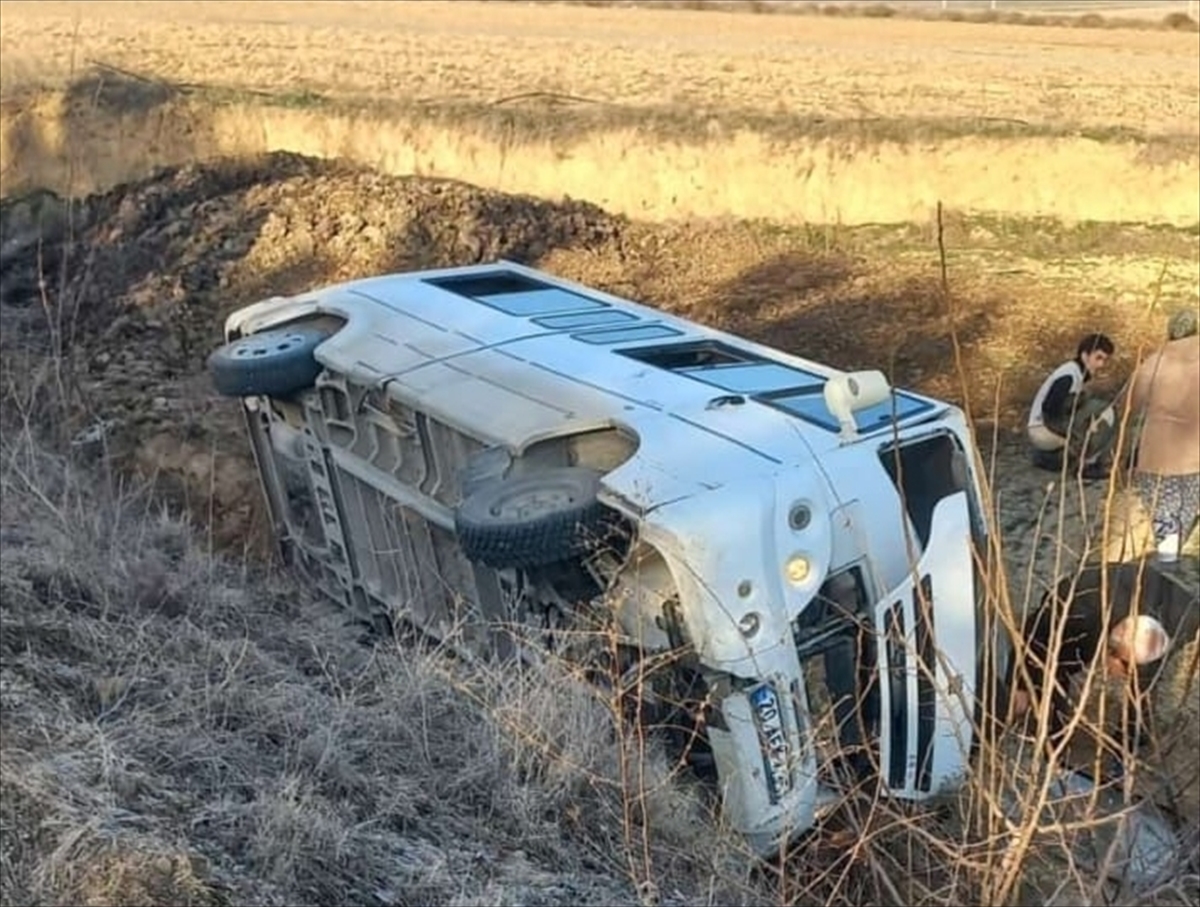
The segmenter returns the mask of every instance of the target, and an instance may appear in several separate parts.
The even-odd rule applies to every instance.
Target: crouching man
[[[1064,456],[1079,469],[1083,479],[1103,479],[1109,474],[1106,459],[1115,437],[1115,414],[1111,406],[1090,393],[1089,384],[1107,365],[1115,350],[1113,340],[1101,333],[1093,333],[1082,338],[1077,345],[1075,357],[1057,367],[1045,378],[1034,397],[1028,417],[1027,434],[1035,466],[1056,471],[1062,468]]]
[[[1200,600],[1184,586],[1138,562],[1088,566],[1075,575],[1063,578],[1027,617],[1022,628],[1023,645],[1016,650],[1008,668],[1007,689],[1012,693],[1010,715],[1020,721],[1032,708],[1036,715],[1046,694],[1050,697],[1047,730],[1048,756],[1061,759],[1076,709],[1072,702],[1071,680],[1107,668],[1108,676],[1129,680],[1130,718],[1124,729],[1125,745],[1132,749],[1145,742],[1147,729],[1152,722],[1150,693],[1172,650],[1187,643],[1200,632]]]

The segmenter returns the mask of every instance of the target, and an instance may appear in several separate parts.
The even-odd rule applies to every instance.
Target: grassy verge
[[[142,489],[114,484],[23,433],[6,437],[2,452],[3,735],[0,879],[5,904],[234,904],[637,903],[626,853],[695,899],[742,903],[752,889],[693,794],[669,784],[671,766],[653,758],[640,766],[637,792],[619,784],[632,742],[614,734],[606,702],[568,675],[471,670],[438,650],[370,640],[285,578],[211,553],[198,529],[163,511]],[[628,820],[628,798],[653,830],[644,843]]]
[[[1047,263],[1065,259],[1083,260],[1101,258],[1127,259],[1142,258],[1159,260],[1184,269],[1200,264],[1200,224],[1190,228],[1109,221],[1068,223],[1052,218],[1001,217],[960,212],[946,212],[945,233],[954,257],[981,255],[991,258],[998,272],[1023,260]],[[937,227],[928,223],[865,225],[817,225],[798,227],[761,222],[750,227],[763,238],[781,238],[801,248],[838,250],[858,254],[877,253],[929,256]]]
[[[1153,133],[1123,126],[1083,126],[1059,119],[1034,120],[989,116],[832,116],[794,113],[784,108],[740,107],[724,103],[708,107],[692,103],[629,104],[553,91],[528,91],[486,100],[455,98],[388,98],[340,93],[322,93],[308,89],[267,91],[208,84],[171,82],[150,73],[134,73],[95,63],[66,85],[29,81],[6,86],[4,99],[12,113],[46,95],[63,94],[71,107],[90,115],[148,115],[154,108],[184,99],[200,105],[239,106],[318,111],[328,115],[418,123],[511,143],[551,143],[570,146],[602,133],[634,131],[652,140],[700,146],[725,141],[738,133],[752,133],[777,143],[828,141],[852,150],[887,143],[906,145],[974,138],[1001,141],[1036,139],[1085,139],[1100,143],[1136,145],[1143,159],[1163,164],[1200,155],[1200,139],[1193,133]]]
[[[702,146],[723,141],[743,131],[781,143],[828,141],[844,148],[846,153],[884,143],[906,145],[974,138],[1001,141],[1029,139],[1084,139],[1102,143],[1137,145],[1145,159],[1161,162],[1191,159],[1200,153],[1200,138],[1191,133],[1155,134],[1121,126],[1075,126],[1070,123],[969,115],[958,117],[834,117],[793,113],[783,109],[715,107],[709,110],[692,104],[629,105],[553,92],[533,91],[486,101],[450,99],[395,99],[323,94],[312,91],[263,92],[206,85],[169,86],[158,98],[187,97],[201,104],[244,105],[320,111],[326,114],[424,124],[473,134],[508,143],[551,143],[572,146],[604,132],[634,131],[652,140]],[[68,90],[90,104],[122,106],[119,96],[129,93],[129,83],[111,76],[85,79]]]

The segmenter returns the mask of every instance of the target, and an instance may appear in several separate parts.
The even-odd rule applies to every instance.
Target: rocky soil
[[[236,408],[215,395],[204,372],[205,356],[220,343],[223,319],[230,311],[259,297],[379,271],[508,257],[534,262],[556,248],[620,248],[622,224],[590,205],[545,203],[481,192],[463,184],[414,179],[391,179],[284,154],[207,168],[188,167],[81,202],[68,210],[59,200],[44,195],[5,205],[3,221],[4,258],[0,278],[7,355],[60,351],[72,393],[83,405],[72,436],[163,482],[165,490],[208,515],[219,546],[259,542],[254,482]]]

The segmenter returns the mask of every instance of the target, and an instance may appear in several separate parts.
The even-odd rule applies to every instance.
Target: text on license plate
[[[777,692],[771,684],[765,683],[749,690],[749,697],[753,710],[763,756],[771,799],[776,802],[791,789],[791,779],[787,736],[783,724],[781,703]]]

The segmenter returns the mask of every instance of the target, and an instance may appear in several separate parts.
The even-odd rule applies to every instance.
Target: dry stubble
[[[281,150],[321,157],[344,157],[384,171],[460,179],[503,191],[588,199],[616,212],[656,220],[715,216],[843,224],[924,221],[939,200],[952,209],[1014,216],[1192,225],[1200,220],[1200,67],[1193,37],[1174,33],[644,10],[464,3],[404,3],[237,4],[5,3],[2,45],[6,97],[2,158],[8,191],[37,184],[86,193],[145,176],[155,167],[225,155]],[[98,82],[77,82],[90,60],[203,88],[182,102],[125,105],[111,70]],[[20,100],[21,86],[65,84],[72,70],[78,78],[68,114],[58,99]]]
[[[937,118],[970,115],[1103,128],[1124,127],[1153,134],[1195,134],[1200,127],[1200,48],[1189,34],[901,21],[455,2],[155,3],[7,2],[0,5],[4,26],[0,43],[5,85],[27,78],[61,79],[72,60],[96,59],[162,78],[236,87],[392,98],[495,100],[528,91],[563,92],[601,102],[645,107],[674,103],[707,110],[750,109],[841,118],[868,116]]]

